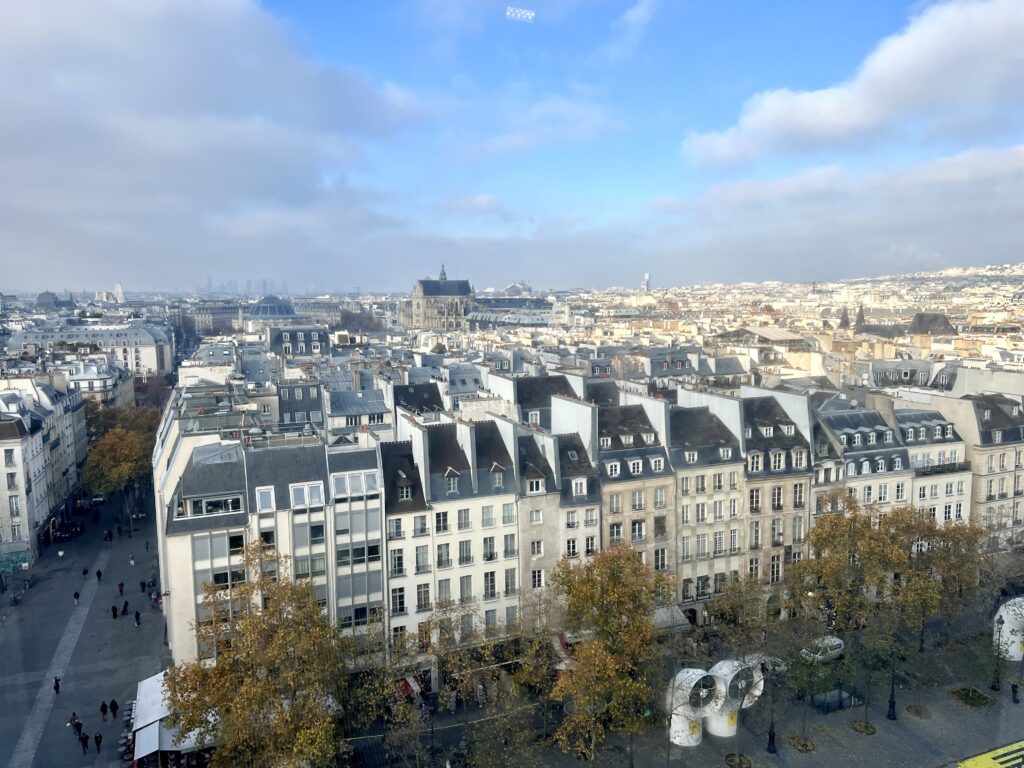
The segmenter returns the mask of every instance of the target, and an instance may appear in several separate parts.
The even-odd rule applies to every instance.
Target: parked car
[[[91,505],[99,505],[104,504],[106,500],[105,496],[101,495],[97,495],[91,498]]]
[[[801,658],[810,663],[825,663],[841,658],[845,650],[844,640],[834,636],[825,636],[816,639],[807,647],[801,650]]]

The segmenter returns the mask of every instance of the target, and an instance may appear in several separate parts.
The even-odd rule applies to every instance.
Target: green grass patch
[[[855,731],[863,735],[875,735],[877,732],[877,728],[871,723],[861,719],[857,719],[851,722],[851,728]]]
[[[987,694],[974,687],[961,687],[950,691],[951,695],[966,706],[975,709],[987,707],[995,703],[995,700]]]
[[[799,736],[800,735],[787,735],[787,741],[794,750],[800,753],[807,754],[815,751],[816,745],[812,739]]]

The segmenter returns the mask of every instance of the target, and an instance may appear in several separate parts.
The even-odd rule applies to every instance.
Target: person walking
[[[97,581],[100,582],[102,578],[102,571],[98,569],[97,569],[96,573]]]
[[[135,562],[134,557],[131,553],[129,556],[129,562],[130,566],[134,566]]]
[[[82,725],[81,721],[78,717],[76,712],[73,712],[68,724],[73,728],[73,731],[76,738],[80,736],[82,731]]]
[[[123,604],[121,611],[121,616],[127,615],[129,603],[128,603],[127,599]]]
[[[73,594],[74,600],[75,605],[78,606],[79,602],[80,596],[79,592],[75,591]]]
[[[82,573],[84,580],[88,580],[89,571],[88,567],[84,567]]]
[[[59,695],[60,691],[60,678],[55,676],[54,679],[53,687],[55,695]]]
[[[116,719],[119,707],[118,701],[112,698],[109,704],[109,709],[113,718]]]
[[[145,594],[146,590],[146,584],[144,580],[142,580],[138,583],[140,584],[140,589],[143,594]]]
[[[141,623],[141,615],[139,611],[135,611],[134,615],[135,623],[135,627],[139,627]]]
[[[88,733],[82,733],[79,737],[79,741],[82,747],[83,754],[88,754],[89,738]]]
[[[117,587],[118,587],[119,596],[123,596],[124,585],[124,581],[118,583]]]
[[[102,719],[105,722],[107,718],[108,706],[106,701],[102,701],[99,709],[101,713]]]
[[[145,542],[145,549],[148,554],[149,548],[149,542],[147,539]]]
[[[112,617],[115,621],[118,617],[118,612],[116,604],[111,606]]]
[[[96,732],[93,738],[95,745],[97,754],[101,751],[101,744],[103,740],[103,736],[100,732]]]

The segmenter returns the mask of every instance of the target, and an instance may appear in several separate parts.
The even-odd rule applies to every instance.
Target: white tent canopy
[[[164,722],[171,712],[167,697],[165,681],[166,670],[138,683],[135,706],[134,731],[134,758],[137,760],[158,751],[175,751],[184,752],[193,751],[201,747],[194,736],[187,737],[178,744],[174,741],[179,729]]]

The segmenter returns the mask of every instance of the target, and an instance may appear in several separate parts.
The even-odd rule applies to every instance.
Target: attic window
[[[619,462],[611,462],[607,464],[607,473],[610,478],[618,477],[620,473],[620,466]]]
[[[732,451],[731,447],[724,447],[720,449],[720,459],[731,459],[732,455]]]
[[[576,451],[571,450],[567,452],[567,454],[568,458],[572,461],[577,461],[578,459],[578,455]]]
[[[765,438],[772,437],[774,432],[774,428],[770,426],[762,427],[762,433]]]
[[[611,448],[611,437],[601,437],[599,443],[601,448]]]
[[[655,437],[654,433],[644,433],[643,437],[645,444],[652,445],[655,441]]]
[[[752,428],[746,428],[745,431],[745,437],[747,438],[751,438],[752,436]]]
[[[664,467],[664,461],[662,457],[657,457],[652,459],[652,470],[656,472],[662,471]]]
[[[1002,430],[993,430],[992,435],[993,443],[998,444],[1002,442]]]
[[[630,435],[622,435],[621,440],[622,444],[626,446],[631,446],[633,443],[633,437],[630,433]]]
[[[870,446],[876,444],[876,435],[873,431],[867,434],[867,442]]]
[[[884,434],[884,443],[892,443],[893,439],[893,434],[891,430],[886,430]]]
[[[630,462],[630,473],[634,475],[639,475],[642,471],[642,460],[634,460]]]
[[[527,493],[532,494],[537,494],[543,492],[543,481],[540,479],[529,479],[527,482]]]
[[[945,428],[945,436],[948,437],[953,437],[953,425],[949,424],[947,424]]]
[[[913,441],[915,436],[914,428],[908,428],[906,431],[906,437],[907,441]]]
[[[587,483],[585,478],[577,478],[572,480],[573,495],[578,497],[581,496],[585,496],[587,492]]]
[[[535,425],[540,425],[540,411],[534,410],[528,413],[528,423]]]
[[[399,486],[399,501],[406,501],[411,500],[412,496],[412,486]]]
[[[840,435],[839,437],[841,445],[846,446],[847,444],[847,436],[845,435]]]
[[[861,434],[857,433],[853,435],[853,439],[852,443],[855,447],[861,445]]]
[[[446,478],[447,492],[450,494],[457,493],[459,488],[459,478],[456,476],[451,476]]]
[[[1019,406],[1015,405],[1011,407],[1011,415],[1015,417],[1019,416],[1020,408]]]
[[[983,419],[988,421],[991,417],[991,410],[989,409],[985,409],[983,413]]]
[[[498,471],[492,470],[491,476],[492,480],[492,488],[497,489],[503,487],[503,481],[504,477],[502,471]]]
[[[697,459],[697,452],[693,451],[689,451],[685,452],[685,461],[691,464],[696,463]]]
[[[795,431],[795,426],[791,424],[787,424],[783,426],[783,431],[785,435],[790,436],[794,435]]]

